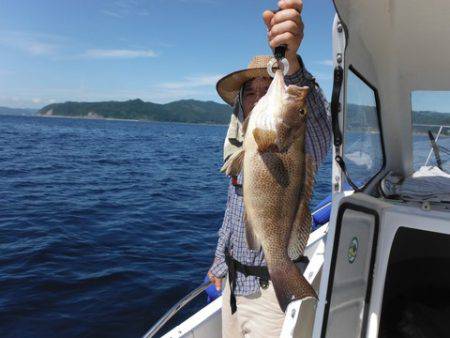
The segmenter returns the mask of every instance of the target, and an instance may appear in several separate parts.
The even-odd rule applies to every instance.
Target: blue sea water
[[[175,302],[201,283],[211,263],[226,201],[227,179],[220,173],[222,144],[226,131],[225,126],[33,117],[0,116],[0,333],[2,337],[139,337]],[[330,158],[319,170],[312,206],[316,204],[330,192]],[[175,320],[180,321],[206,303],[204,296]]]

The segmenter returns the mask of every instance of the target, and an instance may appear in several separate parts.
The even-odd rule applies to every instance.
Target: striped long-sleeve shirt
[[[219,231],[219,237],[215,255],[215,259],[210,272],[217,277],[224,277],[227,273],[227,267],[225,261],[225,250],[227,247],[232,257],[243,264],[253,266],[266,266],[262,249],[255,251],[249,249],[246,242],[243,217],[244,205],[243,206],[242,188],[236,187],[230,183],[228,190],[227,204],[222,226]],[[311,90],[307,98],[308,115],[307,122],[307,132],[305,142],[305,151],[313,157],[317,166],[323,161],[329,149],[331,138],[331,124],[330,119],[329,106],[323,94],[322,90],[318,87],[310,73],[302,66],[298,72],[289,76],[285,76],[285,80],[286,84],[293,84],[301,86],[309,86]],[[236,287],[234,291],[235,295],[249,295],[258,292],[260,285],[257,277],[251,276],[247,277],[238,271],[237,274]],[[239,184],[243,178],[239,176]]]

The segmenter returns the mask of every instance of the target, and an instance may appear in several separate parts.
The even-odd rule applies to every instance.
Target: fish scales
[[[309,88],[291,85],[286,87],[281,70],[277,72],[265,96],[261,98],[252,111],[246,123],[244,141],[242,149],[231,156],[222,169],[229,175],[236,175],[243,170],[243,193],[245,214],[244,218],[247,243],[250,249],[257,250],[262,246],[270,275],[280,307],[284,312],[291,300],[312,297],[318,298],[314,290],[291,259],[297,258],[303,254],[310,233],[311,219],[308,205],[311,197],[314,178],[314,162],[305,152],[306,120],[307,116],[306,99]]]

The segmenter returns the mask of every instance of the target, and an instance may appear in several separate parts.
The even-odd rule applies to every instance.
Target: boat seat
[[[381,189],[384,195],[389,198],[397,198],[408,201],[450,203],[450,175],[436,167],[430,166],[424,166],[412,175],[404,179],[401,177],[392,173],[388,174],[383,180],[381,185]]]

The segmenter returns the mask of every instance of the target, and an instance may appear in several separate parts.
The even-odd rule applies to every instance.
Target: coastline
[[[114,118],[92,117],[71,116],[53,115],[42,115],[38,114],[34,115],[9,115],[5,114],[0,116],[6,116],[15,117],[19,116],[24,117],[35,117],[50,118],[67,119],[90,120],[102,121],[103,120],[111,121],[134,122],[157,123],[164,123],[162,124],[173,123],[191,125],[197,125],[218,126],[227,126],[227,124],[210,123],[204,122],[197,123],[195,122],[168,121],[145,120],[139,119],[124,119]]]

